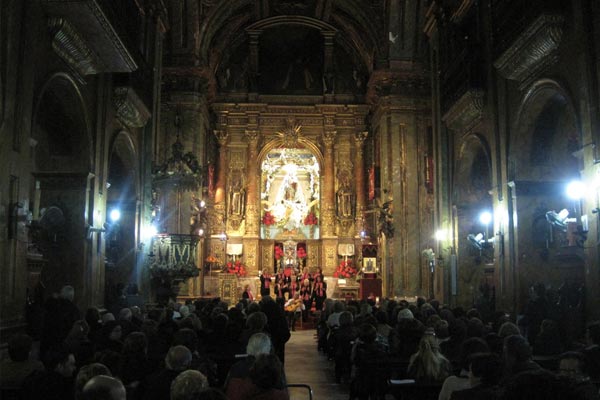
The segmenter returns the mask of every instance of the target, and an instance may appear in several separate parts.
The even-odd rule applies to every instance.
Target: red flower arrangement
[[[262,218],[262,224],[263,224],[267,226],[274,225],[276,222],[275,217],[268,211],[266,211]]]
[[[304,221],[304,225],[317,225],[318,223],[318,219],[314,213],[315,212],[311,212],[305,217]]]
[[[338,278],[350,278],[354,277],[357,273],[358,272],[356,268],[353,266],[351,259],[347,261],[341,261],[336,270],[333,274],[333,277]]]
[[[279,260],[284,254],[283,248],[280,246],[275,246],[274,251],[274,255],[276,260]]]
[[[306,251],[304,247],[299,247],[297,251],[297,257],[302,259],[306,257],[307,256]]]
[[[225,272],[229,274],[234,274],[238,276],[238,277],[242,277],[246,276],[247,272],[246,267],[241,263],[242,262],[238,260],[234,262],[227,262]]]

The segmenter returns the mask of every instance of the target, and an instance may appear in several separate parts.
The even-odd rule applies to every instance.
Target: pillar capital
[[[354,138],[355,144],[357,148],[360,148],[361,147],[368,136],[368,131],[360,131],[355,133]]]
[[[334,144],[337,133],[337,131],[333,130],[328,130],[324,132],[322,139],[326,147],[330,147]]]
[[[214,133],[220,145],[223,146],[227,145],[229,134],[224,130],[213,130]]]
[[[245,137],[250,144],[255,145],[257,144],[260,134],[258,130],[247,129],[244,133]]]

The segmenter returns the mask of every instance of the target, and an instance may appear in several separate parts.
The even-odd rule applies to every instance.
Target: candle
[[[36,180],[35,184],[34,203],[33,216],[33,220],[38,220],[39,218],[40,201],[41,197],[40,182],[39,180]]]

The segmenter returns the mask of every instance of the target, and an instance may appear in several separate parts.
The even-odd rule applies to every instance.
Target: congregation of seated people
[[[0,385],[3,399],[78,399],[164,399],[181,400],[204,399],[264,399],[285,400],[290,398],[283,366],[285,362],[285,346],[290,338],[290,320],[286,316],[283,302],[265,295],[258,301],[243,298],[233,307],[215,298],[142,310],[138,307],[124,308],[112,313],[90,308],[82,315],[74,304],[73,288],[65,287],[58,297],[49,300],[39,338],[15,333],[8,342],[8,358],[0,361]],[[321,309],[309,309],[316,322],[316,348],[306,350],[323,353],[324,363],[333,363],[335,372],[332,384],[347,385],[351,399],[437,399],[441,400],[472,399],[500,400],[517,399],[598,399],[600,376],[600,321],[588,324],[582,337],[572,341],[566,340],[554,319],[541,319],[538,327],[527,327],[537,333],[533,339],[512,316],[501,311],[484,317],[476,309],[449,308],[434,300],[419,299],[415,303],[392,299],[353,301],[326,299]]]
[[[317,327],[318,348],[334,366],[336,383],[345,382],[350,386],[350,399],[387,399],[393,396],[398,399],[437,399],[441,400],[470,399],[501,400],[524,399],[599,399],[600,378],[598,366],[600,359],[600,322],[589,322],[582,337],[569,341],[559,328],[559,321],[541,318],[538,326],[532,326],[532,318],[527,326],[504,312],[497,312],[484,318],[476,308],[469,310],[445,307],[435,300],[428,301],[418,298],[414,304],[404,300],[382,300],[377,304],[373,301],[338,301],[327,299]],[[535,336],[527,335],[532,331],[536,332]]]

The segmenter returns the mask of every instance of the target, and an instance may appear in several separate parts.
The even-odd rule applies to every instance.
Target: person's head
[[[523,336],[519,335],[511,335],[504,339],[503,353],[505,361],[507,367],[511,368],[514,364],[524,362],[530,359],[532,354],[532,350],[528,342]]]
[[[86,384],[90,380],[94,377],[99,375],[112,376],[111,372],[104,364],[98,363],[92,363],[84,366],[80,369],[75,379],[74,387],[75,393],[75,399],[78,400],[83,399],[83,389]]]
[[[306,277],[303,281],[303,285],[306,286],[310,286],[310,280],[307,278]]]
[[[121,381],[110,376],[104,375],[98,375],[90,379],[85,385],[83,389],[83,398],[87,400],[126,400],[126,391]]]
[[[115,318],[113,314],[109,312],[102,314],[101,320],[103,325],[111,321],[115,321]]]
[[[60,298],[70,301],[74,301],[75,292],[74,288],[70,285],[66,285],[61,288],[60,294]]]
[[[352,326],[354,319],[352,313],[348,311],[342,311],[344,312],[340,313],[339,319],[339,323],[340,327]]]
[[[377,335],[377,331],[375,327],[374,326],[370,324],[365,323],[360,325],[359,330],[359,338],[362,342],[367,343],[373,343],[375,340]]]
[[[572,378],[577,378],[582,376],[584,371],[585,359],[582,353],[573,351],[563,353],[560,355],[559,368],[558,372],[560,375]]]
[[[186,347],[181,345],[171,346],[165,358],[165,365],[167,369],[177,371],[182,371],[188,368],[192,361],[192,354],[190,350]]]
[[[481,383],[485,385],[496,385],[499,381],[502,375],[502,362],[499,355],[491,353],[473,353],[469,358],[469,377],[471,386],[475,386],[477,383]]]
[[[126,336],[123,345],[122,351],[123,355],[139,355],[146,354],[148,345],[148,341],[145,333],[141,332],[132,332]]]
[[[520,335],[520,331],[517,325],[509,321],[503,323],[500,327],[498,331],[498,335],[503,339],[509,336],[514,335]]]
[[[170,396],[170,400],[196,400],[203,389],[208,388],[209,386],[208,380],[204,374],[196,370],[187,370],[180,373],[173,381],[171,385]]]
[[[120,310],[119,314],[118,319],[124,321],[131,321],[133,315],[131,309],[127,308],[124,308]]]
[[[256,331],[262,331],[267,324],[267,317],[265,313],[261,311],[255,311],[247,317],[246,322],[246,327],[251,330]]]
[[[407,308],[403,308],[398,311],[397,317],[397,321],[400,322],[400,320],[405,319],[414,319],[414,316],[412,312]]]
[[[56,372],[63,376],[68,378],[72,377],[76,367],[76,361],[73,353],[63,344],[51,347],[46,353],[45,358],[45,366],[47,370]]]
[[[344,303],[340,301],[336,301],[333,306],[333,312],[336,313],[340,313],[345,310],[345,305]]]
[[[113,341],[120,341],[122,337],[122,327],[118,321],[107,321],[103,326],[103,335],[105,339]]]
[[[273,354],[261,354],[257,356],[255,361],[249,372],[249,377],[255,385],[261,389],[266,390],[274,388],[282,381],[282,375],[283,373],[281,364],[277,356]]]
[[[593,322],[592,322],[587,325],[586,334],[586,339],[589,345],[598,344],[600,344],[600,321],[595,321]]]
[[[32,347],[32,338],[28,335],[19,333],[12,336],[8,343],[8,351],[10,359],[15,362],[19,362],[28,360]]]
[[[193,354],[197,349],[199,340],[197,333],[193,330],[188,328],[184,328],[175,332],[172,345],[174,346],[181,345],[187,347]]]
[[[422,354],[433,352],[439,352],[440,347],[437,340],[435,336],[430,334],[424,334],[419,342],[418,348],[418,352]]]
[[[466,340],[461,344],[460,355],[460,367],[465,370],[468,370],[470,357],[474,354],[479,353],[488,353],[490,350],[488,345],[482,338],[473,337]]]
[[[86,322],[90,325],[96,325],[101,321],[99,309],[95,307],[91,307],[86,310],[85,318]]]
[[[254,333],[250,338],[247,345],[246,349],[246,353],[255,357],[261,354],[270,354],[272,351],[272,343],[270,338],[267,334],[263,333]]]

